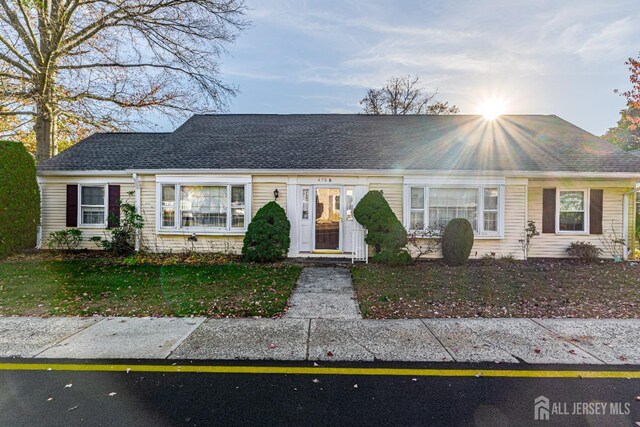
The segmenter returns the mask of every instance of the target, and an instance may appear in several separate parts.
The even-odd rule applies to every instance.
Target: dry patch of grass
[[[299,267],[284,264],[256,265],[231,262],[218,264],[178,264],[146,263],[139,260],[133,265],[130,260],[88,258],[64,260],[57,259],[15,258],[0,262],[0,315],[142,316],[272,317],[282,314],[300,273]]]
[[[435,318],[468,317],[543,317],[608,318],[640,318],[640,264],[604,262],[584,263],[571,260],[530,260],[525,262],[515,261],[496,261],[490,265],[480,262],[472,262],[460,267],[449,267],[437,261],[422,262],[408,267],[392,267],[380,265],[359,265],[352,269],[353,282],[363,315],[368,318]]]

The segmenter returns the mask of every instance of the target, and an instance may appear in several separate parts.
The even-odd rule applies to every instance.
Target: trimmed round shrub
[[[365,242],[374,247],[374,255],[372,260],[376,262],[383,262],[396,265],[405,265],[411,262],[411,257],[405,248],[407,244],[407,234],[405,229],[392,210],[380,191],[369,191],[360,201],[354,210],[354,216],[357,221],[368,230]]]
[[[37,232],[40,216],[40,199],[39,190],[36,178],[36,171],[34,159],[20,142],[6,141],[0,141],[0,257],[18,250],[34,248],[36,244]]]
[[[454,266],[463,265],[469,258],[472,248],[474,240],[474,236],[472,227],[469,221],[464,218],[453,218],[447,225],[444,231],[442,239],[442,252],[444,261],[447,265]]]
[[[285,210],[279,205],[275,201],[271,201],[258,210],[255,216],[249,225],[245,236],[242,251],[243,260],[251,262],[271,262],[280,260],[286,257],[290,244],[290,223],[286,216]]]

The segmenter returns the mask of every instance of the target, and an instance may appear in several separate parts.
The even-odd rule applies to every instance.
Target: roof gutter
[[[444,176],[486,176],[513,177],[550,179],[573,178],[629,179],[640,179],[640,171],[636,172],[583,172],[561,171],[511,171],[489,170],[423,170],[401,169],[245,169],[137,169],[115,170],[38,171],[38,176],[124,176],[134,174],[151,174],[155,175],[178,174],[190,175],[207,174],[241,174],[264,175],[292,174],[301,175],[394,175],[398,176],[415,175]]]

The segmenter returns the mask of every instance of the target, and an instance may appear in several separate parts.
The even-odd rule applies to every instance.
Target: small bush
[[[452,266],[463,265],[468,259],[470,255],[474,240],[473,230],[469,220],[462,218],[454,218],[447,225],[444,232],[442,242],[442,250],[444,262],[448,265]]]
[[[48,247],[51,249],[61,250],[65,250],[69,251],[77,249],[82,241],[82,231],[74,228],[75,229],[68,229],[60,230],[50,233],[48,241]]]
[[[372,259],[375,262],[392,263],[396,265],[405,265],[411,263],[411,258],[405,248],[407,244],[407,233],[404,227],[393,212],[380,191],[369,191],[360,201],[354,210],[354,217],[368,232],[364,242],[374,247],[374,255]]]
[[[271,201],[258,210],[255,216],[249,225],[243,243],[242,254],[244,261],[255,262],[271,262],[280,260],[284,258],[289,250],[290,242],[290,223],[286,216],[285,210],[279,205],[275,201]]]
[[[35,161],[20,142],[0,141],[0,257],[18,250],[36,247],[37,229],[40,218],[40,198],[36,175]]]
[[[117,256],[127,256],[135,251],[135,236],[138,231],[143,228],[144,224],[142,216],[138,214],[134,205],[128,203],[124,203],[119,200],[118,203],[120,209],[121,215],[119,222],[116,218],[111,217],[109,220],[110,223],[118,223],[118,226],[112,228],[110,240],[93,237],[90,239],[95,243],[100,242],[105,251],[110,252]],[[132,196],[134,192],[130,192],[129,195]]]
[[[603,251],[591,243],[578,241],[576,242],[572,242],[566,250],[569,256],[588,261],[597,259]]]

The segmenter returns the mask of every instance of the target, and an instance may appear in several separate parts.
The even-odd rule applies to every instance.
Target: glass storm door
[[[341,188],[330,188],[322,187],[315,189],[315,250],[329,250],[336,251],[340,250],[340,235],[341,213],[340,199],[341,193]]]

